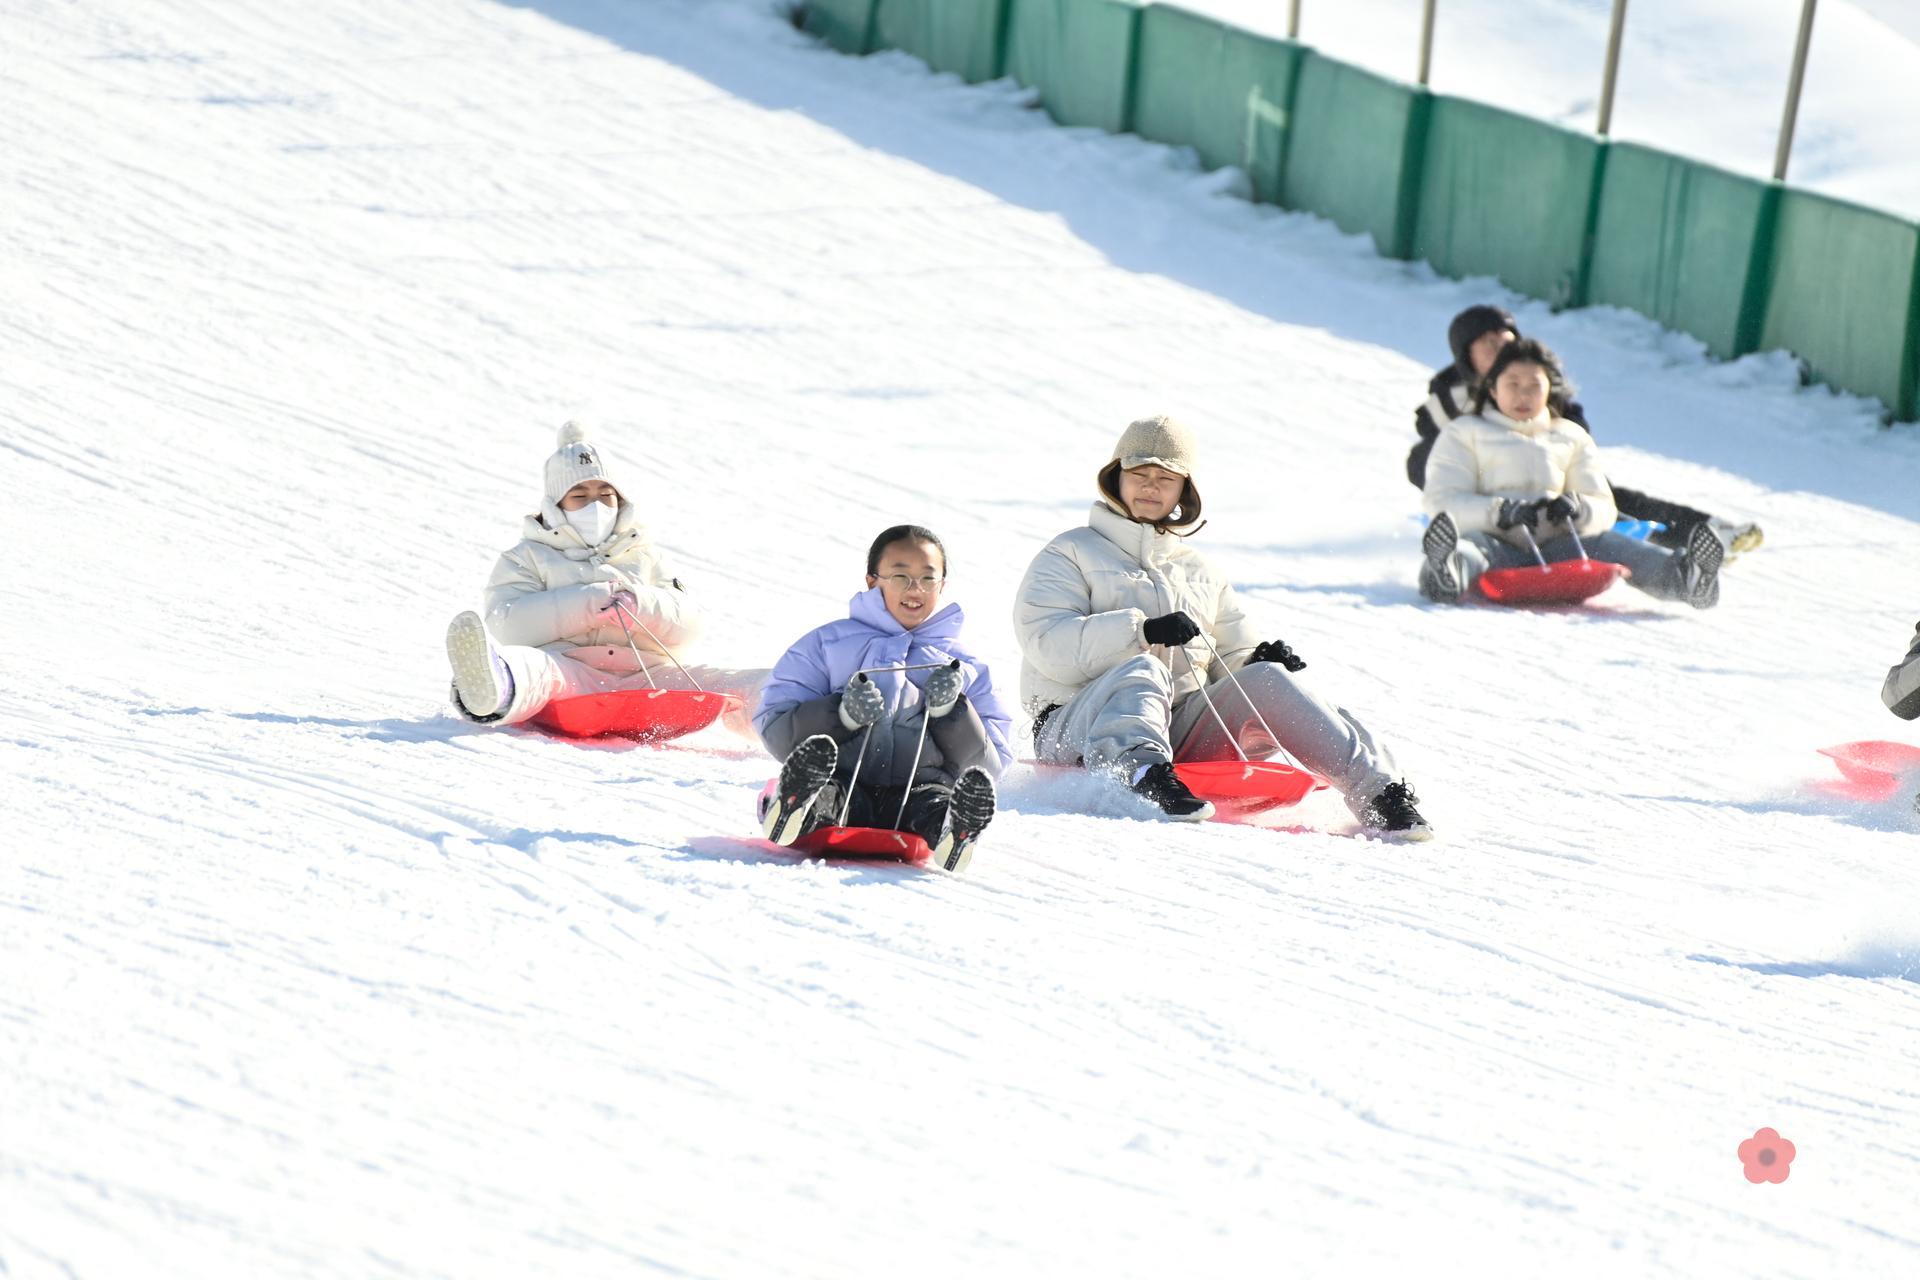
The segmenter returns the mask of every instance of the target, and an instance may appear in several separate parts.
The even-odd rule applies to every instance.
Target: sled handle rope
[[[1227,677],[1248,707],[1276,750],[1287,763],[1297,768],[1299,764],[1288,751],[1231,669],[1224,661],[1207,632],[1202,627],[1198,636],[1205,644],[1218,667]],[[1227,737],[1242,762],[1249,762],[1238,742],[1236,736],[1229,731],[1206,689],[1207,682],[1205,674],[1196,667],[1184,645],[1179,649],[1186,659],[1209,709]]]
[[[1574,523],[1570,521],[1568,525],[1568,529],[1580,558],[1585,561],[1590,558],[1579,535]]]
[[[626,609],[616,598],[614,606],[617,613],[630,616],[634,624],[641,628],[679,670],[697,692],[706,692],[703,688],[674,654],[670,647],[666,646],[636,613]],[[633,644],[630,630],[627,635],[631,646]],[[626,629],[626,618],[622,617],[622,627]],[[651,685],[652,678],[649,672],[648,678]],[[635,652],[638,658],[637,646]]]

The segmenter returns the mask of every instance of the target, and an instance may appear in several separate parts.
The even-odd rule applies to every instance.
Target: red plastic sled
[[[1326,786],[1325,782],[1310,772],[1277,762],[1231,760],[1227,761],[1177,762],[1174,771],[1195,795],[1214,804],[1219,816],[1228,818],[1244,817],[1299,803],[1314,790]]]
[[[1307,795],[1328,785],[1325,780],[1310,772],[1279,762],[1226,760],[1176,762],[1175,772],[1198,798],[1214,803],[1218,820],[1233,820],[1300,803]],[[1078,767],[1026,761],[1040,770],[1064,770]]]
[[[1852,799],[1877,802],[1891,799],[1903,789],[1909,775],[1920,772],[1920,748],[1909,744],[1882,740],[1866,740],[1820,749],[1820,753],[1833,759],[1843,776],[1843,781],[1825,783],[1824,790]]]
[[[932,850],[921,837],[910,832],[875,828],[831,826],[819,829],[797,840],[790,848],[807,855],[825,858],[889,858],[916,866],[928,864],[932,856]]]
[[[743,703],[737,695],[683,690],[639,689],[578,696],[552,701],[533,717],[534,724],[569,737],[622,736],[641,742],[662,742],[704,729]]]
[[[1552,603],[1577,603],[1596,596],[1630,573],[1625,566],[1589,559],[1573,559],[1541,565],[1487,570],[1478,579],[1479,590],[1489,600],[1504,604]]]

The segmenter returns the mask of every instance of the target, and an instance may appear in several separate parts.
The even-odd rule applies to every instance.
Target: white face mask
[[[617,508],[604,502],[593,501],[578,509],[565,511],[563,514],[588,547],[597,547],[613,529],[617,515]]]

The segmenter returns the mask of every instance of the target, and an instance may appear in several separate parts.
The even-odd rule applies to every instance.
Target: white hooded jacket
[[[501,644],[537,647],[585,662],[601,670],[629,672],[637,668],[616,613],[604,611],[615,592],[625,590],[635,595],[642,627],[633,625],[633,642],[645,653],[663,655],[667,647],[680,657],[699,635],[698,611],[669,572],[630,503],[621,502],[612,531],[599,546],[589,548],[555,503],[549,502],[525,520],[523,541],[501,555],[489,580],[485,596],[487,629]]]
[[[1176,703],[1195,691],[1200,683],[1186,659],[1145,641],[1142,629],[1147,619],[1183,610],[1205,631],[1229,667],[1237,669],[1259,642],[1229,583],[1203,555],[1182,538],[1119,514],[1105,503],[1095,503],[1086,526],[1057,536],[1034,558],[1018,590],[1013,621],[1022,652],[1021,697],[1026,710],[1035,714],[1048,705],[1067,703],[1077,691],[1120,662],[1151,651],[1170,664]],[[1201,672],[1212,666],[1212,656],[1198,639],[1184,649]]]
[[[1423,506],[1429,516],[1450,513],[1460,533],[1492,533],[1522,547],[1526,540],[1517,530],[1498,530],[1497,517],[1503,500],[1566,496],[1577,499],[1581,508],[1575,524],[1582,536],[1598,535],[1613,527],[1618,510],[1590,434],[1573,421],[1555,417],[1547,410],[1526,423],[1510,419],[1490,405],[1478,414],[1459,417],[1444,428],[1427,462]],[[1548,525],[1541,534],[1551,536],[1555,529]]]

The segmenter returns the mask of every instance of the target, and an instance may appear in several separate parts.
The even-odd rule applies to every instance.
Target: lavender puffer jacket
[[[754,711],[754,724],[771,754],[783,759],[802,738],[825,732],[841,745],[840,777],[848,777],[867,733],[849,733],[837,715],[841,690],[857,671],[873,667],[961,661],[963,700],[954,711],[929,723],[915,782],[952,781],[967,767],[978,766],[997,776],[1012,760],[1010,714],[995,691],[987,664],[967,649],[960,635],[964,617],[959,605],[949,605],[909,632],[889,612],[877,587],[852,597],[848,618],[819,627],[796,642],[774,667]],[[920,690],[931,670],[905,672],[877,672],[871,676],[887,698],[888,714],[874,727],[860,764],[861,785],[906,786],[925,711]]]

